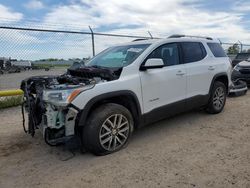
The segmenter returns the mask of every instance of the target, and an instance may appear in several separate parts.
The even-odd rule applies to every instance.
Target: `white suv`
[[[97,155],[104,155],[117,151],[126,145],[134,129],[139,127],[194,108],[203,108],[209,113],[213,114],[220,113],[224,107],[230,83],[231,65],[229,59],[218,42],[208,37],[190,37],[179,35],[175,35],[165,39],[138,40],[108,48],[96,56],[87,63],[75,65],[69,69],[64,75],[31,77],[23,81],[21,86],[25,94],[25,105],[29,115],[29,127],[27,131],[33,136],[36,128],[40,128],[43,132],[45,140],[49,145],[55,145],[74,137],[80,138],[82,147]]]

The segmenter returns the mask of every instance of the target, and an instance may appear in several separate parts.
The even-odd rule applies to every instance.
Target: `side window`
[[[170,44],[166,44],[159,47],[152,52],[148,57],[149,58],[161,58],[166,66],[176,65],[179,64],[179,60],[178,45],[176,43],[172,43]]]
[[[219,43],[207,43],[208,46],[215,57],[227,57],[226,53],[225,52]]]
[[[202,60],[207,54],[205,49],[202,43],[198,42],[182,42],[181,44],[183,55],[183,62],[186,63],[196,62]]]

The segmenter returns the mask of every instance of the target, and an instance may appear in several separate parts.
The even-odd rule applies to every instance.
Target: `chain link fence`
[[[0,57],[8,58],[20,61],[21,60],[27,60],[35,62],[52,61],[56,60],[61,61],[79,59],[87,59],[93,56],[108,47],[117,44],[127,42],[140,38],[145,39],[150,38],[150,36],[144,36],[122,35],[116,34],[98,33],[94,33],[91,28],[88,32],[76,31],[55,30],[43,29],[39,29],[16,27],[12,27],[0,26],[0,49],[1,47]]]
[[[54,75],[63,74],[67,68],[75,62],[84,61],[92,57],[106,48],[116,44],[127,42],[140,38],[143,39],[152,38],[146,32],[145,36],[128,35],[95,32],[90,28],[86,27],[85,31],[72,25],[72,28],[61,28],[61,25],[54,25],[50,26],[36,25],[36,28],[32,28],[24,24],[20,25],[10,26],[9,23],[3,24],[1,22],[0,27],[0,90],[15,89],[19,87],[21,80],[31,76],[44,75]],[[14,101],[12,98],[9,100],[4,97],[0,98],[0,108],[12,105],[9,101]],[[23,71],[30,69],[40,69],[37,71]],[[17,72],[23,72],[20,74],[8,74],[11,73],[15,73]],[[52,68],[56,68],[48,73],[46,72]]]
[[[122,31],[111,33],[102,33],[87,27],[84,31],[79,28],[61,28],[57,25],[52,27],[41,25],[34,28],[24,25],[26,24],[12,26],[0,24],[0,78],[0,89],[10,89],[18,88],[21,80],[29,76],[34,76],[42,71],[47,70],[54,67],[59,69],[54,69],[49,74],[62,74],[65,70],[68,67],[77,61],[87,60],[108,47],[121,43],[130,42],[136,39],[162,38],[169,36],[161,33],[153,36],[148,32],[140,31],[142,34],[136,34],[132,35],[124,34],[120,34]],[[239,40],[235,43],[227,43],[221,41],[221,45],[225,50],[230,58],[233,60],[238,52],[250,52],[250,45],[242,44]],[[43,69],[40,71],[25,71],[24,73],[14,76],[8,75],[5,73],[11,73],[20,72],[23,70],[31,68],[34,69]],[[235,52],[233,53],[228,53],[229,52]]]
[[[250,53],[250,45],[248,44],[244,44],[239,41],[238,41],[235,43],[221,42],[221,44],[223,48],[231,59],[234,59],[236,57],[237,53]]]
[[[18,27],[0,26],[0,50],[1,48],[0,57],[20,61],[30,61],[34,63],[38,63],[59,62],[63,64],[72,63],[76,59],[87,59],[93,56],[108,47],[117,44],[131,41],[137,39],[145,39],[152,38],[151,34],[143,36],[141,35],[126,35],[94,32],[90,27],[88,31],[81,31],[59,30],[39,28]],[[243,44],[239,41],[235,43],[230,43],[220,42],[226,52],[230,53],[230,48],[236,51],[231,55],[232,59],[234,57],[236,52],[250,52],[250,45]]]

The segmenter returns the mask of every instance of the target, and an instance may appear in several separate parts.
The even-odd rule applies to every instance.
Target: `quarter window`
[[[166,67],[167,66],[175,65],[179,64],[179,60],[178,45],[176,43],[172,43],[170,44],[166,44],[159,47],[152,52],[148,57],[149,58],[158,58],[162,59]]]
[[[219,43],[207,43],[211,51],[215,57],[227,57],[227,56],[225,52]]]
[[[206,55],[207,54],[205,49],[202,43],[198,42],[182,42],[181,44],[183,55],[183,62],[186,63],[196,62],[202,60]]]

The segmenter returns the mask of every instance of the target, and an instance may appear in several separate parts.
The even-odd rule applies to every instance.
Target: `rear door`
[[[204,46],[201,42],[182,42],[181,45],[183,62],[185,66],[187,73],[187,99],[195,97],[204,96],[208,94],[209,92],[210,85],[214,74],[213,74],[215,67],[211,62],[206,50]]]
[[[151,112],[155,112],[155,115],[159,117],[163,115],[166,115],[170,112],[166,109],[169,104],[173,104],[177,102],[183,101],[186,97],[186,71],[184,65],[180,64],[179,51],[179,44],[175,43],[171,43],[169,44],[165,44],[155,49],[146,59],[153,58],[161,58],[165,65],[165,67],[156,69],[149,69],[145,71],[140,71],[142,93],[144,110],[145,113]],[[175,111],[179,109],[171,109]]]

